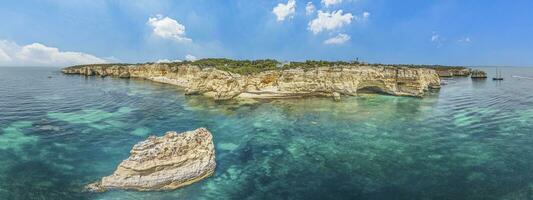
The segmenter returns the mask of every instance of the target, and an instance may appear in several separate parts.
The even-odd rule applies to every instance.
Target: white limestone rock
[[[206,128],[200,128],[195,130],[182,133],[172,132],[168,132],[163,136],[159,137],[151,136],[146,140],[134,145],[128,158],[120,163],[116,170],[112,175],[104,177],[99,181],[86,186],[87,191],[102,192],[108,189],[120,189],[144,191],[150,191],[171,190],[188,185],[201,180],[212,175],[216,167],[215,158],[215,152],[211,133]]]

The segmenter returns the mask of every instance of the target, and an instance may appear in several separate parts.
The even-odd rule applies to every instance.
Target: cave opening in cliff
[[[357,91],[357,93],[362,94],[381,94],[385,95],[389,94],[387,93],[380,88],[381,87],[375,86],[368,86],[360,88]]]

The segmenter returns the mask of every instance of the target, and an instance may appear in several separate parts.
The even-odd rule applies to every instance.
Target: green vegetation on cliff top
[[[189,61],[166,63],[161,63],[159,64],[175,67],[183,65],[194,65],[203,68],[213,68],[234,73],[243,74],[252,74],[270,70],[278,70],[298,68],[309,69],[320,67],[351,66],[378,66],[401,67],[421,68],[444,69],[465,69],[465,67],[459,66],[428,65],[391,64],[365,63],[353,61],[348,62],[344,61],[322,61],[308,60],[304,62],[281,62],[272,59],[258,60],[234,60],[222,58],[208,58],[194,61]],[[103,67],[120,66],[128,66],[133,64],[119,63],[113,64],[100,64],[82,65],[72,66],[71,68],[90,66],[99,66]],[[152,63],[143,63],[146,64],[154,64]]]

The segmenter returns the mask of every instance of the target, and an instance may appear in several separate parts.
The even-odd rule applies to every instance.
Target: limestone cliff
[[[212,97],[216,100],[223,100],[235,98],[286,98],[310,96],[326,96],[355,95],[362,91],[404,96],[423,96],[429,89],[441,87],[439,76],[434,69],[386,66],[350,66],[320,67],[308,69],[299,68],[270,70],[247,75],[243,75],[208,67],[203,68],[188,64],[173,65],[165,63],[156,63],[154,64],[122,65],[92,65],[69,67],[61,71],[67,74],[80,74],[90,76],[96,75],[101,76],[113,76],[125,78],[135,77],[149,79],[154,81],[172,84],[185,88],[187,94],[201,94]]]
[[[444,68],[440,68],[436,69],[436,70],[440,77],[448,77],[461,76],[466,77],[470,76],[471,72],[471,69],[465,68],[443,67]]]
[[[206,128],[200,128],[196,130],[182,133],[168,132],[164,136],[160,137],[151,136],[146,140],[139,143],[133,146],[130,157],[120,163],[115,172],[111,176],[103,177],[100,181],[86,186],[87,190],[97,192],[102,192],[108,189],[126,189],[144,191],[171,190],[194,183],[213,174],[216,165],[215,160],[215,152],[211,134]]]

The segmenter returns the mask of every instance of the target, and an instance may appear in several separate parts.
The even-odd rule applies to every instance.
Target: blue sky
[[[498,65],[533,66],[533,23],[533,0],[488,0],[484,1],[464,0],[410,0],[406,1],[388,0],[233,0],[190,0],[168,1],[144,0],[116,0],[112,1],[96,0],[18,0],[0,2],[0,18],[4,20],[0,25],[0,65],[65,65],[92,62],[141,62],[162,60],[182,60],[188,58],[224,57],[236,59],[253,59],[272,58],[282,60],[303,60],[310,59],[333,60],[353,60],[357,58],[370,62],[460,65]],[[315,7],[314,12],[305,11],[309,1]],[[319,21],[319,10],[323,16]]]

